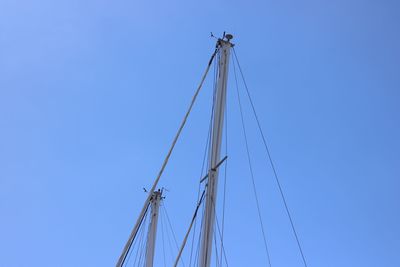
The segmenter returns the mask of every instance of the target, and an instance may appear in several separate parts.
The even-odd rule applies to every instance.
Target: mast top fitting
[[[227,39],[228,43],[232,38],[233,40],[233,35],[231,34],[225,34],[225,36],[223,36]]]
[[[231,34],[226,34],[225,31],[222,37],[223,38],[218,38],[217,44],[216,46],[218,47],[223,45],[221,44],[230,45],[232,47],[235,45],[231,43],[230,40],[233,39],[233,35]]]

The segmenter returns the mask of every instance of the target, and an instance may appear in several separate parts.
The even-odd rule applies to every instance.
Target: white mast
[[[157,228],[158,219],[160,202],[162,197],[162,192],[163,191],[159,190],[158,191],[154,191],[152,197],[150,201],[151,209],[151,218],[147,237],[146,252],[146,262],[145,266],[148,267],[153,267],[154,256],[155,252],[155,244]]]
[[[224,38],[218,40],[217,45],[220,50],[219,69],[217,86],[212,133],[211,148],[211,152],[209,160],[210,169],[208,175],[208,184],[206,194],[205,212],[203,219],[202,239],[201,244],[201,252],[199,260],[200,267],[210,267],[212,249],[212,242],[214,230],[215,218],[215,209],[217,193],[218,177],[218,170],[217,165],[220,161],[220,154],[222,139],[226,94],[229,61],[230,55],[230,49],[233,45],[229,41],[234,37],[228,33]]]

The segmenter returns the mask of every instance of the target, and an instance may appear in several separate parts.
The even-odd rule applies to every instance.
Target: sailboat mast
[[[210,169],[208,175],[208,182],[206,194],[205,213],[204,212],[201,246],[199,261],[199,267],[209,267],[211,262],[212,246],[212,242],[214,230],[217,192],[218,176],[219,171],[216,167],[220,160],[220,156],[224,119],[228,73],[228,69],[230,54],[230,50],[233,45],[229,42],[233,37],[229,33],[223,37],[225,38],[218,40],[217,45],[220,51],[219,69],[216,94],[211,143],[211,151],[209,161]]]
[[[160,204],[162,196],[162,192],[163,191],[159,190],[158,191],[154,191],[152,197],[150,201],[151,212],[151,216],[149,228],[147,237],[146,252],[146,262],[145,266],[148,267],[153,267],[154,256],[155,252],[155,243],[156,239],[157,227],[159,211]]]

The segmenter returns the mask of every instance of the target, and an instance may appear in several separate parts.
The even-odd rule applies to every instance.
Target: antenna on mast
[[[233,35],[231,34],[226,34],[225,37],[226,38],[229,43],[232,38],[233,40]]]

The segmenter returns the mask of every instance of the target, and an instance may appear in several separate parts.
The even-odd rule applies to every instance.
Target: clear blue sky
[[[355,0],[321,1],[151,1],[99,0],[21,1],[1,0],[0,5],[0,266],[113,266],[129,234],[145,198],[142,187],[149,188],[161,164],[215,44],[209,33],[219,34],[225,30],[234,34],[236,47],[278,170],[309,266],[361,267],[400,267],[400,152],[400,30],[400,4],[396,1],[359,1]],[[228,98],[228,129],[229,157],[226,217],[226,250],[230,266],[266,266],[249,176],[235,95],[231,86]],[[181,240],[194,207],[209,114],[211,86],[208,80],[160,184],[169,189],[165,203],[179,240]],[[273,266],[303,266],[270,169],[266,163],[249,107],[245,102],[252,154]]]

